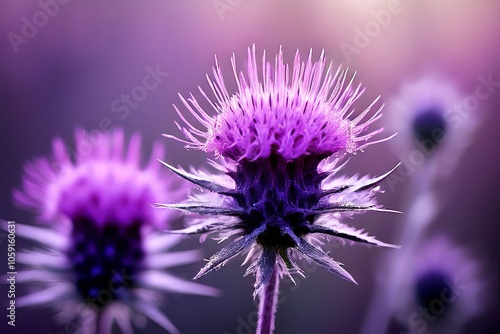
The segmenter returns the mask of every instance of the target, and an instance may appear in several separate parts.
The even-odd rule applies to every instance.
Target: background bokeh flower
[[[33,36],[15,52],[7,36],[10,31],[21,35],[25,17],[30,21],[41,8],[36,1],[3,1],[0,6],[0,153],[3,159],[0,193],[0,217],[22,223],[31,222],[32,215],[12,205],[11,191],[20,184],[23,163],[29,158],[46,154],[55,135],[70,141],[75,127],[82,126],[93,132],[120,126],[128,132],[140,131],[148,148],[164,133],[177,133],[172,121],[178,117],[171,105],[179,102],[177,92],[195,91],[197,86],[206,84],[205,74],[211,71],[214,53],[224,61],[234,52],[240,68],[244,68],[246,48],[255,43],[262,49],[277,51],[282,44],[286,62],[292,62],[296,48],[306,55],[310,49],[323,50],[337,64],[358,72],[357,79],[370,89],[360,98],[360,105],[366,106],[380,94],[382,103],[399,94],[401,84],[435,72],[453,83],[464,97],[473,96],[481,77],[500,81],[498,30],[500,26],[500,4],[495,0],[475,2],[463,0],[399,1],[397,13],[384,16],[393,1],[314,0],[310,1],[222,1],[228,5],[221,15],[214,7],[214,1],[148,2],[110,0],[102,3],[69,1]],[[451,235],[458,246],[475,246],[477,257],[494,279],[499,275],[497,231],[499,177],[498,134],[500,94],[494,85],[489,95],[472,113],[481,111],[484,117],[454,171],[440,186],[440,197],[444,203],[431,226]],[[374,277],[381,254],[361,247],[334,248],[334,257],[343,262],[360,264],[349,268],[360,284],[356,286],[333,278],[326,271],[316,270],[313,279],[300,280],[297,286],[285,285],[277,319],[284,333],[330,333],[333,327],[340,333],[358,333],[364,324],[359,320],[368,310],[367,300],[379,283]],[[222,272],[204,277],[204,283],[212,286],[226,283],[224,296],[218,298],[172,297],[177,307],[165,311],[184,332],[234,333],[253,329],[255,306],[248,297],[252,292],[253,277],[241,278],[246,270],[231,260]],[[344,170],[347,176],[355,173],[380,175],[399,162],[401,152],[393,152],[391,143],[381,143],[350,159]],[[19,322],[15,329],[19,334],[38,327],[47,332],[64,332],[66,327],[53,321],[50,310],[26,309],[18,310]],[[387,227],[392,215],[374,213],[360,216],[350,223],[357,228],[369,226],[370,232],[382,240],[396,240],[399,225]],[[388,190],[379,198],[386,206],[404,211],[411,176],[400,167],[393,173],[404,178]],[[482,333],[498,332],[500,325],[497,317],[498,297],[492,305],[467,324],[469,332]],[[186,151],[181,143],[168,142],[169,164],[199,167],[205,165],[205,158],[197,152]],[[155,71],[158,64],[161,76],[156,88],[140,96],[148,66]],[[193,277],[198,267],[192,266],[171,269],[183,277]],[[344,42],[359,48],[348,60],[340,46]],[[122,94],[133,96],[140,98],[132,108],[122,100]],[[219,246],[205,243],[204,256],[215,253]],[[198,248],[198,240],[184,241],[179,247]],[[231,73],[230,63],[221,61],[222,72]],[[151,323],[145,328],[153,333],[162,331]],[[12,330],[5,322],[0,322],[0,332]],[[301,317],[295,317],[297,301],[301,304]],[[0,285],[0,296],[6,296],[6,285]],[[29,244],[19,239],[19,248]],[[110,106],[118,99],[118,110]],[[20,294],[27,292],[19,285]]]
[[[394,309],[399,321],[404,324],[410,320],[409,332],[414,333],[424,332],[433,333],[459,333],[464,323],[476,316],[486,308],[491,306],[491,296],[495,294],[490,285],[492,280],[483,278],[484,270],[481,263],[470,254],[470,250],[456,246],[445,235],[430,236],[418,247],[419,251],[409,261],[408,270],[402,277],[398,291],[400,298],[395,300],[396,305],[390,305]]]
[[[17,275],[17,282],[27,284],[36,291],[17,298],[17,307],[36,306],[52,306],[58,311],[58,315],[64,323],[74,322],[82,333],[110,333],[115,320],[124,333],[132,333],[131,318],[136,314],[144,315],[152,319],[168,332],[177,333],[177,329],[158,308],[161,292],[174,292],[214,296],[218,293],[215,289],[191,282],[166,273],[163,269],[192,262],[199,258],[200,253],[196,251],[168,252],[182,238],[160,232],[169,226],[175,214],[167,210],[155,210],[151,204],[159,200],[176,201],[186,192],[186,188],[174,182],[173,177],[161,173],[157,159],[163,158],[163,147],[158,143],[153,148],[150,161],[145,167],[141,166],[141,138],[135,133],[127,146],[122,129],[118,129],[100,138],[92,138],[84,130],[76,130],[75,152],[70,152],[60,138],[54,139],[52,156],[39,158],[26,164],[22,187],[14,192],[15,199],[21,206],[40,212],[41,227],[24,224],[17,225],[17,234],[38,243],[38,249],[23,252],[19,249],[16,260],[25,266]]]
[[[450,175],[457,165],[464,151],[471,142],[474,132],[483,117],[481,110],[470,111],[483,95],[488,93],[487,87],[481,87],[474,92],[480,95],[473,99],[469,96],[459,92],[456,84],[445,78],[441,77],[437,74],[428,73],[419,78],[403,81],[400,90],[396,95],[389,98],[386,108],[388,116],[387,127],[393,131],[398,132],[400,139],[392,143],[396,153],[400,155],[404,161],[407,155],[412,161],[423,160],[418,162],[421,166],[433,165],[432,167],[424,168],[426,177],[432,179],[442,178]]]

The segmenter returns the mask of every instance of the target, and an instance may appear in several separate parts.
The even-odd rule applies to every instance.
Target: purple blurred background
[[[298,48],[305,55],[312,47],[317,58],[322,48],[335,65],[343,64],[358,72],[357,78],[368,88],[357,106],[364,107],[380,94],[385,102],[398,93],[402,84],[431,71],[452,80],[465,96],[473,94],[481,76],[500,81],[500,3],[493,1],[308,1],[261,1],[239,0],[191,1],[107,1],[103,3],[61,0],[23,1],[6,0],[0,4],[0,149],[1,158],[0,218],[27,224],[34,220],[32,215],[12,205],[11,192],[20,182],[23,163],[28,159],[49,153],[53,136],[59,136],[73,144],[73,131],[78,125],[97,132],[111,126],[123,127],[129,135],[135,131],[142,133],[146,146],[159,139],[165,141],[170,165],[205,167],[205,153],[185,150],[181,143],[162,138],[161,133],[180,135],[173,122],[179,119],[171,104],[180,104],[177,94],[196,93],[199,85],[208,90],[204,74],[212,72],[213,56],[217,55],[230,89],[234,88],[229,58],[234,51],[240,69],[245,65],[246,48],[255,43],[259,53],[265,49],[270,60],[282,44],[288,62]],[[491,300],[485,310],[468,324],[467,333],[500,333],[498,314],[498,238],[500,171],[499,147],[500,94],[494,90],[473,112],[481,115],[482,121],[452,176],[440,185],[439,195],[447,200],[430,229],[449,234],[452,239],[473,252],[482,264],[484,279],[494,282],[488,286]],[[345,264],[360,285],[354,286],[319,269],[311,273],[295,289],[288,282],[281,285],[285,299],[278,309],[276,333],[360,333],[373,292],[380,283],[376,278],[378,263],[394,250],[347,246],[335,249],[334,257]],[[224,290],[221,298],[169,295],[163,309],[182,333],[246,333],[255,311],[251,296],[253,277],[243,277],[242,258],[236,258],[219,271],[202,278],[200,282]],[[56,324],[51,309],[17,309],[15,329],[7,325],[3,301],[0,313],[0,333],[65,333],[64,325]],[[364,173],[380,175],[396,165],[402,152],[396,152],[388,141],[353,157],[345,170],[345,174]],[[397,243],[403,220],[402,214],[368,213],[349,222],[358,227],[364,227],[382,240]],[[404,211],[408,206],[409,182],[403,182],[380,197],[380,202],[390,208]],[[178,248],[202,247],[206,258],[218,249],[217,244],[210,240],[199,246],[197,238],[191,238]],[[150,71],[157,71],[157,86],[149,90],[137,88]],[[203,263],[199,263],[172,270],[183,277],[193,277]],[[0,241],[2,259],[0,273],[6,268],[6,243],[3,237]],[[146,328],[137,332],[160,333],[161,329],[149,320]],[[121,95],[133,93],[139,99],[128,107]],[[6,301],[7,285],[0,285],[0,299]],[[26,290],[20,283],[16,288],[21,295]],[[28,247],[28,243],[18,240],[18,247]]]

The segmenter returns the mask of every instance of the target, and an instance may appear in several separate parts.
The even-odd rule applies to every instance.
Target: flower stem
[[[96,329],[95,333],[98,334],[102,334],[101,328],[102,326],[102,311],[100,310],[95,312],[97,313],[95,314],[96,318],[95,325],[96,325]]]
[[[279,288],[279,280],[280,280],[276,266],[275,266],[273,271],[272,276],[269,282],[260,293],[259,297],[260,301],[259,306],[258,323],[257,327],[256,334],[272,334],[274,330],[275,326],[275,315],[277,308],[277,303]]]

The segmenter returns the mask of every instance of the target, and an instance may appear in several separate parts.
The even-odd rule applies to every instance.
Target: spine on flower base
[[[262,289],[259,295],[259,305],[258,322],[257,327],[256,334],[270,334],[274,332],[275,322],[275,316],[277,309],[277,302],[279,293],[279,289],[280,279],[277,266],[275,266],[270,280],[268,284]]]

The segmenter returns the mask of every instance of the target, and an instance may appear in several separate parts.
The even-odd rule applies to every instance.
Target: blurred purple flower
[[[40,283],[43,289],[19,298],[17,302],[19,306],[50,305],[60,309],[63,322],[77,319],[81,324],[83,332],[103,332],[111,333],[111,326],[115,320],[124,332],[131,333],[130,318],[133,311],[147,316],[169,331],[175,333],[176,329],[158,307],[158,291],[166,291],[214,296],[217,290],[208,287],[183,280],[164,272],[162,269],[193,262],[201,255],[196,251],[168,252],[170,248],[180,241],[180,237],[158,233],[175,217],[176,213],[168,210],[156,210],[149,204],[160,200],[167,201],[177,200],[185,194],[185,190],[176,189],[172,178],[161,175],[156,158],[163,158],[163,147],[157,143],[152,150],[150,162],[143,169],[140,165],[141,136],[133,135],[126,150],[123,132],[117,129],[111,134],[102,136],[99,143],[91,145],[84,130],[77,130],[76,135],[77,157],[73,160],[61,139],[56,139],[53,144],[53,158],[40,158],[26,165],[22,189],[13,192],[18,204],[39,212],[41,221],[50,227],[20,225],[18,231],[19,235],[38,242],[42,248],[18,254],[18,260],[31,268],[18,273],[18,281]]]
[[[192,95],[188,100],[181,98],[185,106],[206,130],[200,130],[191,124],[176,107],[177,112],[188,128],[181,128],[187,139],[187,147],[214,153],[223,159],[222,165],[211,163],[226,175],[211,175],[195,171],[191,173],[164,164],[175,173],[208,191],[194,195],[188,203],[161,206],[179,209],[207,216],[199,219],[179,233],[202,234],[217,233],[221,241],[234,236],[233,241],[211,257],[209,261],[196,278],[222,266],[225,262],[239,253],[248,252],[246,262],[250,263],[247,273],[253,273],[256,277],[254,296],[261,292],[261,322],[264,310],[274,312],[275,306],[263,299],[275,297],[279,278],[284,275],[303,274],[296,263],[296,258],[305,256],[331,272],[351,282],[355,282],[350,274],[319,247],[322,243],[320,236],[355,243],[394,247],[340,223],[339,219],[357,212],[372,211],[386,211],[376,204],[374,197],[380,190],[377,184],[389,174],[374,178],[364,177],[336,178],[336,174],[342,166],[337,165],[344,152],[353,153],[377,142],[369,140],[383,129],[365,133],[369,126],[380,117],[381,108],[370,114],[373,103],[352,120],[347,119],[353,114],[352,105],[363,92],[360,86],[353,88],[353,79],[347,79],[347,72],[338,70],[334,74],[330,65],[324,76],[325,60],[323,52],[318,62],[313,63],[310,54],[306,63],[301,63],[298,51],[291,71],[284,63],[281,49],[275,60],[274,70],[263,56],[261,79],[259,75],[254,48],[248,50],[248,64],[247,75],[237,72],[234,56],[232,62],[238,93],[230,95],[226,89],[221,71],[217,63],[214,69],[214,81],[208,80],[217,100],[213,103],[200,88],[202,94],[218,114],[214,117],[209,116]],[[272,332],[273,324],[271,319],[267,329],[259,326],[261,332]]]
[[[452,171],[465,147],[469,144],[472,133],[478,122],[477,113],[470,113],[464,110],[465,96],[461,96],[453,83],[435,75],[428,75],[417,80],[405,84],[398,95],[389,102],[387,107],[391,121],[390,128],[400,134],[401,140],[393,142],[397,147],[398,152],[404,151],[411,152],[417,150],[429,158],[434,158],[438,154],[439,174],[444,175]]]
[[[480,264],[469,255],[466,249],[456,246],[445,236],[439,236],[426,241],[414,254],[413,259],[408,260],[405,266],[406,272],[401,279],[398,296],[395,307],[397,315],[404,324],[408,323],[411,333],[421,333],[427,330],[431,333],[456,333],[461,332],[461,326],[483,309],[487,303],[485,286],[486,282],[481,277]]]

